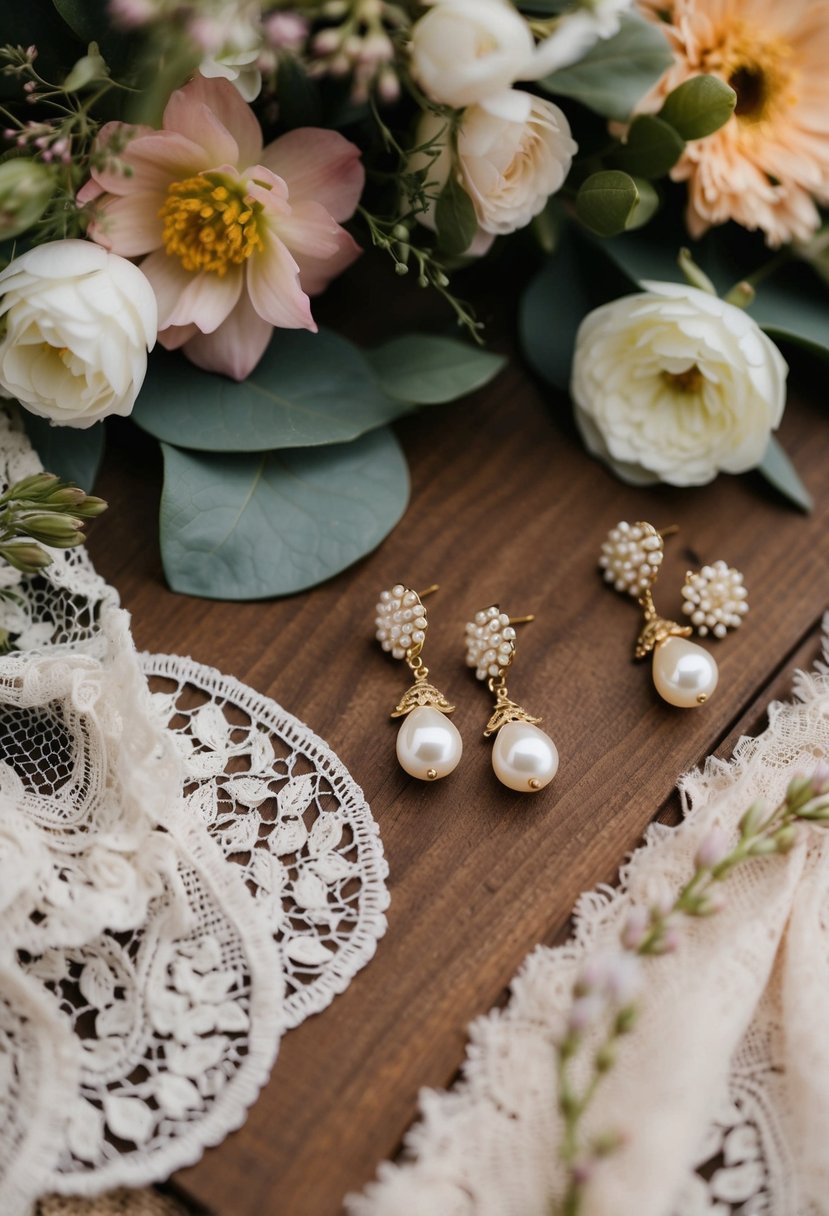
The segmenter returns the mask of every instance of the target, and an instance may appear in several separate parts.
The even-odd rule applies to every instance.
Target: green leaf
[[[484,386],[500,372],[507,361],[502,357],[455,339],[418,334],[409,334],[397,338],[365,354],[384,392],[399,401],[422,405],[430,405],[452,401]]]
[[[626,142],[613,152],[611,159],[613,166],[635,176],[650,178],[661,177],[668,173],[681,156],[685,146],[684,142],[675,129],[660,118],[648,115],[641,115],[634,119],[628,131]]]
[[[736,92],[724,81],[715,76],[700,75],[685,81],[669,94],[659,114],[659,118],[674,129],[685,140],[696,140],[706,137],[721,128],[732,117],[737,99]]]
[[[477,219],[472,201],[454,174],[450,175],[437,201],[435,212],[435,220],[441,249],[451,256],[459,256],[468,249],[477,232]]]
[[[618,170],[605,170],[593,174],[585,180],[578,192],[575,204],[577,216],[586,227],[600,236],[609,237],[624,232],[639,200],[639,191],[632,177]]]
[[[402,516],[408,501],[409,473],[400,446],[389,429],[379,429],[354,442],[317,449],[242,455],[200,455],[163,444],[165,476],[160,519],[161,551],[169,587],[181,593],[228,600],[258,599],[295,593],[335,575],[375,548]]]
[[[637,201],[627,220],[626,230],[634,230],[647,225],[658,209],[660,204],[660,195],[651,182],[643,178],[638,177],[634,179],[638,196]]]
[[[99,422],[86,429],[63,426],[53,426],[45,419],[36,416],[25,410],[21,410],[26,433],[46,470],[68,481],[73,482],[88,492],[92,491],[100,466],[104,449],[104,426]]]
[[[180,354],[156,351],[150,361],[147,377],[133,413],[134,422],[160,440],[199,451],[240,452],[318,446],[349,441],[408,412],[410,406],[386,395],[364,356],[355,346],[328,330],[315,335],[304,331],[277,330],[261,362],[245,381],[238,382],[196,368]]]
[[[622,14],[620,30],[614,37],[598,41],[579,62],[555,72],[540,82],[548,92],[573,98],[604,117],[624,121],[629,117],[636,105],[674,60],[665,36],[658,25],[633,14]]]
[[[562,391],[568,391],[576,334],[583,318],[595,308],[609,300],[630,291],[630,283],[597,249],[570,229],[565,231],[558,248],[524,293],[519,308],[519,331],[524,354],[535,371],[546,381]]]
[[[800,509],[807,513],[811,512],[814,505],[812,497],[804,485],[786,453],[775,438],[771,437],[763,459],[757,469],[766,479],[773,486]]]
[[[775,341],[790,341],[826,359],[829,355],[829,296],[824,288],[808,275],[805,267],[790,266],[783,272],[757,284],[755,301],[745,310]]]
[[[103,30],[108,29],[108,0],[53,0],[54,7],[75,35],[82,41],[86,43],[100,39]]]

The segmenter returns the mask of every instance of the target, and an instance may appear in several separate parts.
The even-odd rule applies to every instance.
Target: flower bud
[[[640,905],[633,907],[629,913],[622,930],[621,937],[621,943],[626,950],[637,950],[645,939],[649,930],[651,917],[648,909]]]
[[[754,834],[762,822],[768,816],[769,808],[763,799],[756,799],[749,807],[741,819],[739,825],[742,838],[744,839]]]
[[[812,795],[812,786],[811,777],[799,772],[790,780],[786,793],[786,802],[789,810],[795,810],[806,803]]]
[[[63,85],[63,90],[70,93],[79,91],[95,81],[105,80],[109,75],[109,70],[107,64],[100,54],[97,43],[91,42],[88,47],[88,53],[76,62],[64,80]]]
[[[776,843],[778,852],[782,854],[788,853],[794,846],[797,841],[797,830],[795,824],[788,824],[776,833],[774,839]]]
[[[25,574],[33,574],[52,563],[53,558],[38,545],[25,542],[10,542],[0,547],[0,560],[5,560],[16,569]]]
[[[3,496],[3,501],[15,500],[19,501],[26,500],[33,501],[41,499],[59,485],[59,480],[54,474],[43,472],[26,477],[15,483],[9,488]]]
[[[710,870],[719,864],[727,855],[729,851],[729,841],[724,831],[720,827],[715,825],[708,832],[699,845],[695,860],[696,867],[701,870]]]
[[[820,761],[812,772],[812,787],[813,795],[820,796],[829,792],[829,764],[825,761]]]
[[[20,532],[36,540],[54,547],[70,547],[82,541],[81,531],[82,522],[74,517],[58,514],[26,515],[20,520],[19,527]]]
[[[0,240],[5,240],[21,234],[33,225],[42,215],[54,192],[55,184],[54,172],[41,162],[20,157],[16,157],[0,164]]]

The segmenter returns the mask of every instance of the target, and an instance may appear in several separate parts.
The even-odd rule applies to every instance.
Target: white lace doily
[[[283,1031],[327,1005],[371,956],[385,927],[386,869],[376,825],[359,787],[325,744],[272,700],[186,658],[136,655],[116,594],[94,573],[84,551],[54,551],[54,564],[34,579],[3,570],[0,626],[10,632],[17,648],[0,660],[0,1164],[0,1213],[23,1216],[40,1192],[93,1194],[120,1184],[136,1186],[167,1177],[239,1125],[268,1075]],[[21,431],[0,411],[0,483],[9,483],[41,468]]]
[[[616,1067],[606,1077],[587,1121],[587,1133],[621,1130],[626,1140],[623,1148],[600,1163],[584,1194],[583,1216],[825,1216],[829,1209],[829,829],[814,828],[785,856],[758,858],[733,872],[724,888],[729,903],[716,917],[687,922],[678,953],[646,961],[646,985],[635,1030],[623,1041]],[[420,1122],[410,1130],[399,1162],[380,1165],[377,1181],[346,1201],[349,1216],[551,1216],[564,1191],[556,1097],[555,1049],[571,1004],[573,983],[588,955],[616,943],[631,906],[674,895],[691,875],[699,842],[714,823],[736,837],[740,816],[757,797],[778,803],[793,775],[829,758],[829,667],[819,662],[813,674],[797,676],[794,703],[770,705],[768,729],[756,739],[741,739],[729,764],[714,760],[680,782],[686,816],[679,828],[651,825],[643,845],[622,868],[619,885],[582,896],[575,910],[575,938],[563,947],[535,949],[512,982],[510,1004],[474,1021],[460,1082],[449,1092],[423,1091]],[[829,615],[824,622],[824,657],[829,663]]]

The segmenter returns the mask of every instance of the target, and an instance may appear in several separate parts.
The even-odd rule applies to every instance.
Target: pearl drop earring
[[[485,739],[496,733],[491,762],[496,776],[507,788],[526,793],[536,792],[549,784],[556,774],[559,764],[558,750],[552,740],[537,724],[542,720],[533,716],[509,698],[505,675],[514,660],[516,635],[513,624],[534,620],[532,616],[512,620],[495,605],[476,613],[475,619],[466,626],[467,664],[475,669],[476,678],[485,682],[495,698],[494,709],[484,733]]]
[[[599,564],[605,580],[618,590],[636,599],[643,610],[645,621],[635,646],[635,658],[640,659],[653,653],[653,681],[659,695],[670,704],[680,708],[692,708],[706,703],[717,687],[719,667],[711,654],[696,643],[688,641],[693,629],[661,617],[656,611],[652,592],[663,558],[663,537],[675,528],[660,532],[650,523],[640,521],[634,524],[621,522],[611,530],[602,546]]]
[[[413,676],[413,683],[391,714],[392,718],[405,718],[397,735],[396,754],[401,767],[410,775],[420,780],[432,781],[449,775],[459,764],[463,745],[459,731],[447,717],[455,708],[437,688],[427,681],[429,672],[421,657],[428,623],[422,598],[438,589],[436,585],[419,594],[397,583],[393,588],[381,592],[376,608],[376,636],[384,651],[390,652],[395,659],[405,660]]]

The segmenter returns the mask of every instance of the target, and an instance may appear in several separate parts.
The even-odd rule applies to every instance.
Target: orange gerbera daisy
[[[687,78],[703,73],[714,75],[728,82],[738,95],[735,113],[722,129],[704,139],[690,143],[672,173],[673,179],[689,181],[688,227],[694,237],[731,218],[746,228],[763,230],[770,246],[810,237],[821,221],[815,204],[829,202],[829,0],[639,0],[639,7],[646,16],[661,23],[674,51],[675,61],[638,109],[652,113],[660,108],[665,96]]]

